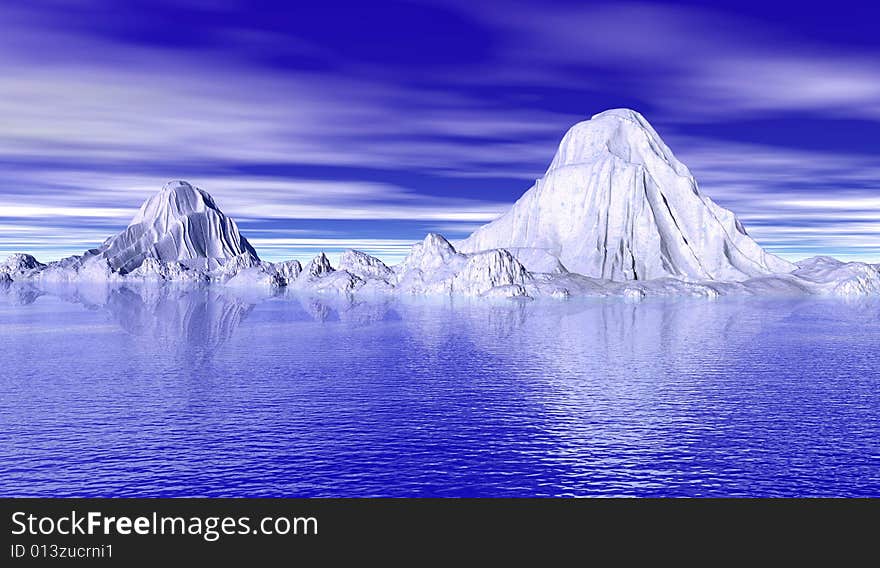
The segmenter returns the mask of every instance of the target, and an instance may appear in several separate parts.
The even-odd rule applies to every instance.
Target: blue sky
[[[286,2],[181,0],[162,2],[92,0],[79,2],[5,1],[0,11],[0,253],[32,252],[44,261],[84,251],[126,226],[139,205],[169,179],[184,178],[209,191],[266,259],[307,258],[315,252],[359,248],[394,262],[429,230],[460,238],[505,210],[544,171],[567,127],[607,108],[629,106],[644,113],[713,200],[735,211],[762,245],[791,259],[820,254],[880,260],[880,47],[871,6],[835,1],[833,10],[768,2],[642,3],[420,1],[416,2]]]

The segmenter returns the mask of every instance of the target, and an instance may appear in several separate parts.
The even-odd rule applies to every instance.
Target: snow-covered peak
[[[632,109],[622,107],[618,108],[608,109],[599,113],[594,114],[591,118],[593,119],[611,117],[640,122],[646,122],[643,116],[638,112]]]
[[[659,160],[667,164],[679,175],[686,176],[691,174],[687,168],[677,160],[655,130],[643,116],[634,110],[620,108],[609,110],[596,114],[589,120],[581,122],[570,128],[563,138],[548,171],[593,161],[610,154],[627,163],[643,165],[650,165],[654,161]]]
[[[816,256],[797,262],[798,269],[791,274],[802,279],[818,285],[823,293],[846,297],[872,295],[880,295],[880,271],[874,266],[861,262],[844,262],[828,256]]]
[[[40,271],[47,266],[40,262],[32,255],[17,253],[10,256],[4,261],[0,263],[0,274],[5,276],[4,280],[14,280],[22,278],[26,278]]]
[[[312,259],[302,271],[302,274],[309,278],[319,277],[334,271],[325,253],[321,252],[313,259]]]
[[[429,233],[424,240],[413,245],[409,254],[399,268],[403,270],[412,270],[417,269],[423,271],[429,271],[436,270],[449,264],[453,258],[459,256],[452,244],[441,235],[434,233]]]
[[[276,263],[274,265],[275,272],[286,282],[291,282],[297,278],[302,271],[302,264],[297,260],[289,260]]]
[[[505,250],[489,250],[470,255],[459,253],[449,241],[439,234],[429,233],[424,240],[413,245],[409,255],[394,269],[397,275],[396,288],[399,292],[406,294],[455,294],[469,296],[488,295],[510,297],[526,295],[524,284],[531,281],[531,275],[511,253]]]
[[[143,223],[154,223],[159,220],[166,221],[196,213],[201,213],[211,209],[219,212],[211,196],[206,192],[182,180],[174,180],[165,184],[161,190],[145,202],[132,220],[130,225],[135,225]]]
[[[107,259],[113,270],[124,274],[138,268],[146,257],[166,262],[179,262],[189,267],[212,270],[229,260],[245,254],[258,258],[256,251],[240,233],[235,222],[221,211],[208,193],[184,181],[176,180],[168,183],[156,194],[144,203],[126,230],[106,241],[102,247],[93,253]]]
[[[573,126],[564,137],[547,172],[505,214],[458,243],[458,251],[466,253],[503,248],[513,252],[539,250],[556,257],[570,271],[594,278],[614,280],[648,280],[670,276],[687,280],[720,280],[737,281],[768,274],[793,271],[795,266],[764,251],[747,233],[733,213],[720,207],[700,192],[696,181],[685,166],[677,160],[650,124],[636,111],[614,108]]]
[[[358,250],[348,249],[341,255],[339,263],[339,269],[348,271],[350,273],[362,278],[369,278],[386,279],[393,276],[393,271],[379,259]]]
[[[0,272],[24,272],[45,267],[45,265],[41,263],[34,257],[32,255],[20,253],[16,253],[11,255],[4,261],[0,265]]]

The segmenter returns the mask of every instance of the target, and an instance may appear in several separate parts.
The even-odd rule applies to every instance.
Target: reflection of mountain
[[[0,296],[4,302],[14,305],[26,305],[31,304],[44,293],[29,282],[24,282],[0,281]]]
[[[81,305],[90,310],[104,310],[127,333],[152,340],[171,349],[186,344],[210,352],[222,346],[233,334],[257,304],[275,297],[274,293],[215,286],[136,283],[62,283],[2,282],[0,286],[0,301],[15,305],[26,305],[45,295]],[[318,322],[352,326],[362,326],[401,318],[394,308],[396,302],[386,297],[364,300],[334,294],[318,295],[288,293],[274,301],[271,311],[282,321]]]
[[[730,300],[710,302],[699,300],[672,300],[631,303],[618,300],[548,301],[470,301],[460,298],[432,299],[355,298],[331,294],[265,293],[261,295],[218,286],[136,285],[62,285],[7,283],[0,285],[0,302],[17,305],[29,304],[46,294],[106,313],[124,331],[173,352],[189,348],[207,356],[224,346],[259,303],[255,324],[274,330],[298,321],[308,325],[294,331],[309,337],[309,323],[346,328],[380,326],[395,321],[407,340],[429,352],[440,352],[452,341],[464,340],[477,351],[507,361],[525,357],[521,365],[577,375],[592,371],[613,383],[607,369],[616,369],[617,379],[628,382],[655,369],[657,361],[663,361],[666,371],[692,373],[699,368],[708,376],[727,363],[725,359],[760,340],[789,320],[796,323],[808,319],[823,327],[834,328],[842,317],[872,325],[877,321],[878,302],[849,303],[811,299],[789,300]],[[275,331],[268,332],[267,341],[279,341]]]
[[[400,316],[395,309],[397,302],[385,297],[372,298],[364,300],[335,294],[320,296],[304,294],[288,293],[287,298],[298,303],[307,317],[317,322],[339,322],[345,325],[356,326],[363,326],[391,320],[399,320]]]
[[[51,295],[65,301],[79,304],[90,310],[104,310],[125,332],[147,339],[172,351],[184,346],[197,346],[200,352],[210,354],[226,343],[261,298],[236,295],[232,290],[207,286],[192,286],[77,284],[45,285],[39,288],[31,284],[16,284],[2,286],[4,301],[17,304],[31,303],[42,295]]]
[[[154,338],[158,341],[181,342],[196,345],[209,352],[213,351],[229,340],[235,330],[253,309],[254,304],[207,287],[178,288],[166,287],[147,287],[141,288],[119,287],[110,291],[105,308],[109,311],[116,322],[126,331],[135,335]]]
[[[477,350],[505,359],[515,359],[528,353],[528,361],[522,362],[538,369],[570,370],[574,376],[592,368],[599,374],[607,375],[608,359],[614,359],[622,380],[645,372],[661,360],[671,366],[693,369],[700,363],[709,372],[732,352],[731,347],[752,341],[803,304],[809,305],[811,301],[792,302],[729,301],[671,300],[630,303],[617,300],[597,299],[593,300],[558,302],[410,302],[397,308],[412,338],[427,350],[441,346],[452,336],[469,338]]]

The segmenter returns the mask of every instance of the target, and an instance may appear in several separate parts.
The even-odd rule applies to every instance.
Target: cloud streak
[[[309,254],[331,244],[327,231],[337,231],[333,246],[347,239],[396,258],[420,229],[446,230],[455,238],[498,215],[543,172],[566,128],[610,106],[635,106],[647,116],[696,175],[705,193],[740,215],[759,242],[794,259],[816,253],[880,259],[872,218],[880,218],[880,164],[870,146],[880,126],[842,148],[804,150],[805,125],[779,125],[786,135],[772,144],[737,141],[729,130],[744,121],[807,115],[817,122],[811,135],[822,144],[822,126],[846,119],[880,125],[880,55],[876,48],[817,39],[792,27],[761,20],[762,9],[750,15],[656,3],[600,3],[587,6],[523,2],[505,5],[436,0],[405,5],[423,27],[409,29],[378,5],[372,26],[353,25],[344,14],[322,22],[306,10],[267,17],[241,3],[157,3],[152,9],[117,21],[98,17],[107,2],[3,5],[0,61],[0,254],[27,249],[60,256],[77,252],[125,226],[140,203],[170,178],[186,178],[208,190],[272,255]],[[322,235],[303,235],[301,220],[321,221]],[[386,229],[384,246],[374,237]]]

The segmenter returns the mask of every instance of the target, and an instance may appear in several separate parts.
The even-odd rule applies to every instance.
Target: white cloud
[[[470,199],[435,197],[390,184],[353,181],[332,181],[278,177],[203,177],[188,180],[211,193],[223,211],[237,219],[383,219],[467,221],[485,221],[494,219],[507,208],[510,204]],[[167,180],[151,176],[120,174],[103,174],[97,172],[71,170],[20,174],[18,178],[28,184],[54,188],[63,191],[40,194],[0,194],[0,217],[47,218],[54,216],[101,218],[114,221],[132,218],[140,204],[161,188]],[[113,203],[114,207],[96,205]]]
[[[0,158],[20,165],[0,170],[0,217],[5,217],[0,249],[78,251],[97,234],[76,231],[85,216],[94,226],[124,226],[141,202],[171,177],[186,177],[211,192],[225,212],[238,219],[283,219],[422,220],[449,227],[474,226],[492,219],[510,205],[489,200],[431,197],[413,187],[362,181],[330,181],[223,173],[215,166],[229,164],[293,163],[430,172],[449,177],[539,177],[566,127],[600,109],[584,108],[584,116],[529,108],[532,101],[504,105],[455,89],[464,84],[524,85],[538,91],[561,88],[640,93],[666,122],[728,120],[767,112],[810,111],[828,117],[852,116],[880,120],[880,58],[854,54],[808,41],[788,42],[779,29],[762,29],[720,13],[668,5],[625,3],[571,7],[535,3],[501,11],[471,2],[457,6],[507,34],[489,60],[435,74],[434,88],[405,86],[385,74],[361,74],[357,68],[340,73],[293,71],[280,74],[232,58],[217,66],[204,66],[206,51],[159,50],[74,34],[41,23],[44,15],[24,7],[0,6],[5,31],[0,37]],[[705,193],[742,216],[752,234],[772,249],[829,252],[823,246],[880,256],[880,243],[869,231],[871,219],[880,217],[880,162],[871,157],[669,137],[672,147],[697,176]],[[265,247],[274,251],[304,249],[305,241],[260,232]],[[584,68],[611,70],[598,84]],[[374,250],[397,251],[399,244],[373,244]],[[293,47],[308,53],[319,48],[303,44]],[[63,53],[45,49],[46,45],[65,45]],[[273,39],[249,33],[248,42]],[[106,163],[122,173],[100,171]]]
[[[509,171],[537,158],[534,139],[555,139],[580,116],[526,108],[499,108],[476,98],[454,94],[443,88],[417,88],[350,75],[294,71],[281,73],[233,62],[222,68],[205,67],[204,61],[179,52],[168,53],[67,35],[46,28],[39,36],[48,44],[63,44],[73,52],[99,54],[112,51],[119,59],[112,63],[94,57],[53,61],[34,60],[27,50],[9,48],[15,38],[0,39],[0,70],[5,78],[0,84],[0,155],[8,158],[164,165],[171,169],[182,163],[198,167],[198,163],[286,163],[482,173],[489,169]],[[479,140],[478,145],[444,141],[451,137]],[[28,32],[10,32],[30,40]]]

